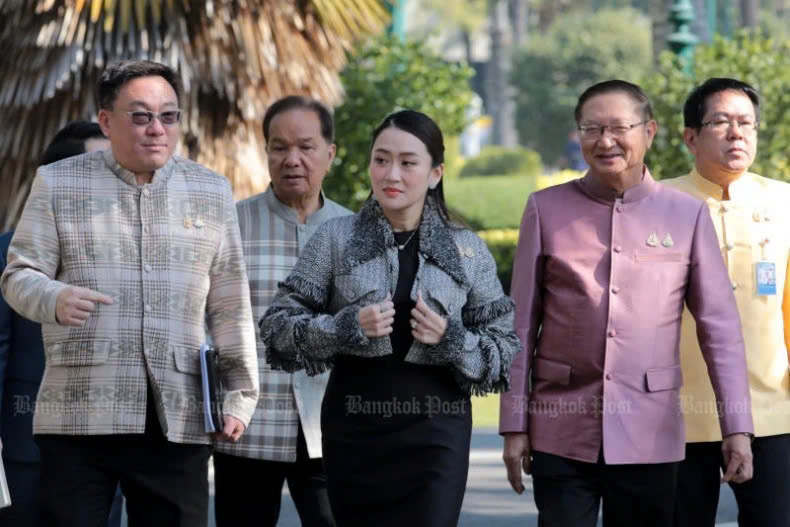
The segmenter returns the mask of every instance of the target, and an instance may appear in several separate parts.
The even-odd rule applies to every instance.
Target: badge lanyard
[[[770,240],[766,238],[760,242],[761,250],[761,260],[755,263],[755,267],[757,291],[757,296],[763,296],[776,295],[776,266],[775,262],[767,261],[765,253],[765,248]]]

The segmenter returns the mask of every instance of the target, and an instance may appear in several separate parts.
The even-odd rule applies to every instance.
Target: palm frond
[[[238,198],[263,189],[268,182],[260,121],[270,101],[290,93],[309,94],[333,106],[343,97],[337,74],[356,40],[383,30],[389,18],[382,0],[96,0],[0,0],[0,103],[0,112],[8,126],[0,128],[0,162],[3,167],[0,200],[0,231],[13,227],[20,213],[42,151],[58,129],[71,119],[95,119],[94,87],[99,74],[109,62],[125,59],[150,59],[168,64],[178,71],[183,87],[181,106],[186,110],[181,154],[197,160],[230,178]]]

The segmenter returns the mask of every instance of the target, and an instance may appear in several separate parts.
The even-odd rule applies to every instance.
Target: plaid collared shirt
[[[271,369],[265,358],[265,347],[258,337],[257,346],[260,384],[258,405],[248,428],[237,443],[217,443],[216,450],[224,453],[243,457],[293,463],[296,459],[297,435],[300,419],[310,458],[321,457],[320,408],[329,373],[309,378],[304,372],[291,374]],[[250,290],[254,321],[258,322],[268,308],[278,288],[278,284],[288,276],[307,242],[320,224],[334,217],[348,215],[352,212],[324,197],[322,207],[306,219],[306,224],[301,224],[295,211],[279,201],[270,187],[266,192],[238,203],[237,208]]]
[[[77,435],[144,433],[149,382],[162,428],[170,442],[209,444],[204,428],[198,350],[205,337],[205,321],[226,365],[222,375],[227,387],[223,411],[248,423],[257,401],[258,375],[250,302],[237,219],[229,182],[202,166],[182,158],[172,158],[156,172],[151,183],[137,186],[134,174],[119,166],[110,150],[73,157],[39,169],[8,254],[8,265],[0,281],[6,301],[19,313],[42,324],[47,365],[34,413],[34,433]],[[56,298],[67,284],[89,288],[113,297],[113,305],[100,305],[82,327],[63,327],[56,322]]]

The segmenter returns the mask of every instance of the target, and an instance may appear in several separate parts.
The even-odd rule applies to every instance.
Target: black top
[[[410,297],[411,292],[418,268],[419,263],[418,256],[418,233],[414,231],[394,232],[396,242],[399,246],[406,244],[403,250],[398,250],[399,272],[396,288],[392,298],[396,312],[393,325],[393,331],[390,335],[394,356],[400,363],[406,356],[408,351],[414,340],[411,325],[411,312],[416,304]]]
[[[342,432],[353,433],[354,428],[348,428],[350,419],[354,419],[360,427],[359,431],[371,426],[382,432],[390,427],[401,427],[429,415],[433,418],[444,413],[457,413],[459,408],[465,410],[467,406],[445,403],[467,399],[453,377],[450,367],[416,364],[404,361],[414,340],[411,325],[411,312],[416,303],[410,299],[419,264],[418,251],[419,245],[418,232],[395,233],[396,243],[406,244],[403,250],[399,250],[399,272],[397,285],[392,298],[396,313],[390,337],[394,353],[383,357],[366,358],[347,355],[338,356],[332,371],[324,402],[323,418],[334,422],[323,422],[325,432],[336,432],[339,424],[343,421]],[[364,411],[357,404],[366,404]]]

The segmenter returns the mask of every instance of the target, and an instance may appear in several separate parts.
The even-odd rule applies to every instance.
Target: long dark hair
[[[406,109],[388,115],[374,131],[371,138],[369,156],[372,152],[373,146],[377,138],[383,130],[393,127],[413,135],[423,142],[431,158],[431,167],[435,168],[444,162],[444,146],[442,133],[438,125],[427,115],[421,112]],[[437,205],[440,216],[448,225],[461,223],[451,216],[446,205],[443,190],[443,176],[434,189],[428,189],[427,196],[432,196]]]

